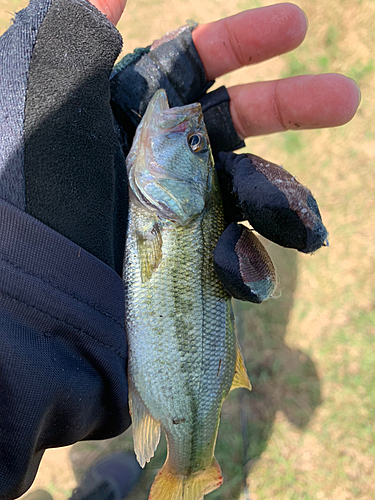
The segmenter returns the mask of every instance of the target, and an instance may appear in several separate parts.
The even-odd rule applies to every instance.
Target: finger
[[[118,23],[125,8],[127,0],[90,0],[90,3],[96,7],[100,11],[115,25]]]
[[[302,10],[295,5],[286,3],[246,11],[230,17],[211,23],[198,26],[192,33],[194,43],[204,66],[207,79],[212,80],[221,75],[246,65],[259,62],[289,51],[299,46],[305,37],[307,26],[307,20]]]
[[[233,297],[240,300],[256,303],[260,303],[273,295],[277,284],[277,275],[271,259],[266,250],[260,241],[251,230],[243,225],[231,222],[221,235],[216,245],[213,256],[215,269],[218,276],[228,293]]]
[[[266,238],[286,248],[294,248],[304,253],[311,253],[328,244],[328,233],[323,223],[317,203],[311,192],[282,167],[259,157],[248,153],[238,154],[231,152],[221,152],[215,165],[221,190],[223,194],[223,208],[226,222],[236,222],[240,220],[247,220],[257,232]]]
[[[358,107],[360,100],[360,92],[356,82],[342,75],[336,74],[324,74],[322,75],[309,75],[293,77],[275,81],[254,83],[232,87],[227,90],[230,96],[230,110],[235,129],[241,138],[252,136],[266,134],[292,129],[311,129],[337,126],[345,124],[352,119]]]

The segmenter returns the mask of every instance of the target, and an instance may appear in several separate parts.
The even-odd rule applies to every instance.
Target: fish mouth
[[[141,206],[160,218],[186,225],[203,210],[206,202],[206,191],[208,175],[206,164],[209,165],[209,148],[201,148],[198,154],[189,144],[189,138],[195,134],[204,137],[202,144],[209,144],[201,106],[198,102],[179,107],[170,108],[165,90],[161,89],[153,96],[138,128],[134,139],[132,148],[127,158],[127,166],[131,199],[137,206]],[[177,169],[177,162],[195,165],[189,170]],[[177,156],[173,155],[178,150]]]

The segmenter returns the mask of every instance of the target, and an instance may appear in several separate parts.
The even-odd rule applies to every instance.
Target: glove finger
[[[277,275],[271,259],[263,245],[251,230],[244,226],[232,222],[225,230],[219,239],[214,251],[214,265],[217,274],[227,292],[233,297],[240,300],[260,303],[270,297],[274,293],[277,283]]]
[[[328,234],[321,217],[317,203],[310,190],[299,183],[294,177],[281,167],[254,155],[250,154],[219,153],[219,161],[216,165],[220,184],[223,191],[225,215],[227,222],[247,219],[255,230],[265,237],[282,246],[296,249],[305,253],[312,253],[324,245],[328,245]]]
[[[235,129],[230,112],[229,104],[230,98],[226,88],[223,86],[213,91],[205,94],[198,100],[201,104],[205,122],[210,141],[212,152],[215,159],[220,151],[230,151],[244,147],[245,143],[238,135]]]
[[[214,82],[206,80],[204,68],[192,40],[192,32],[195,26],[183,26],[175,31],[168,33],[159,40],[154,41],[151,47],[135,50],[133,54],[128,54],[114,68],[111,78],[111,103],[114,114],[119,125],[127,134],[129,139],[133,138],[135,129],[144,113],[151,98],[158,89],[162,88],[166,90],[170,107],[179,106],[197,101],[201,103],[205,121],[209,136],[212,149],[215,159],[219,151],[225,151],[234,150],[244,146],[244,142],[238,135],[232,121],[229,105],[230,97],[225,87],[221,87],[212,92],[206,93]]]
[[[206,80],[203,66],[193,43],[191,33],[194,27],[184,26],[179,29],[166,35],[162,39],[157,41],[150,47],[135,50],[133,54],[128,54],[115,66],[111,76],[111,101],[117,108],[122,110],[123,116],[127,116],[125,123],[125,130],[128,126],[128,120],[132,123],[133,127],[137,127],[154,93],[160,89],[165,89],[170,107],[181,106],[185,104],[197,101],[213,83]],[[119,124],[123,127],[123,120],[120,115],[118,119]]]

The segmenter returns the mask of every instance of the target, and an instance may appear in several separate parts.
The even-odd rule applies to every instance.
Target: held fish
[[[235,334],[231,300],[215,274],[213,263],[213,250],[224,227],[222,203],[201,108],[197,103],[170,109],[165,91],[160,89],[153,97],[139,126],[127,162],[130,191],[129,223],[123,279],[125,284],[127,312],[126,322],[129,350],[129,403],[131,412],[135,453],[142,468],[152,457],[159,441],[161,429],[165,432],[168,446],[168,456],[151,489],[149,500],[199,500],[222,484],[222,475],[214,454],[222,404],[231,389],[238,387],[251,388]]]

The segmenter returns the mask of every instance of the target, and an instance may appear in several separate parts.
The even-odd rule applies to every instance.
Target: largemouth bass
[[[198,103],[170,109],[164,90],[160,90],[154,95],[138,128],[127,162],[130,191],[129,224],[123,275],[126,292],[126,322],[129,350],[129,403],[131,412],[135,453],[142,467],[151,459],[158,444],[162,427],[166,435],[168,446],[168,456],[151,489],[149,498],[153,500],[199,500],[222,484],[222,475],[214,454],[222,403],[232,388],[250,386],[236,337],[230,296],[224,290],[214,271],[213,250],[224,227],[222,203],[201,108]]]

